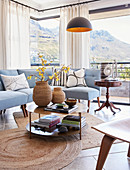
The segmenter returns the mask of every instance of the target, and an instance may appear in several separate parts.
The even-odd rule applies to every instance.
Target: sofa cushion
[[[62,90],[65,92],[66,96],[66,98],[73,98],[87,100],[91,100],[95,98],[100,96],[100,94],[99,90],[93,88],[87,87],[73,87],[69,88],[66,88]]]
[[[29,85],[27,81],[24,73],[21,74],[16,76],[12,76],[2,75],[1,73],[1,76],[4,86],[6,90],[14,90],[12,91],[20,89],[29,88]]]
[[[68,73],[66,73],[63,71],[61,71],[58,77],[59,77],[59,78],[58,82],[56,79],[53,79],[51,85],[54,86],[66,86],[67,81],[67,77]],[[55,69],[54,72],[55,73],[57,73],[57,71],[61,70],[58,68],[59,69]]]
[[[82,69],[74,71],[75,70],[70,70],[68,76],[67,82],[66,86],[69,87],[83,86],[86,87],[87,86],[84,78],[85,74],[85,69],[82,68]]]
[[[3,82],[1,79],[1,74],[11,76],[17,76],[18,74],[17,70],[0,70],[0,91],[5,90]]]
[[[27,103],[28,96],[25,94],[20,92],[14,91],[0,91],[0,110],[4,110],[4,109],[13,107],[25,104]]]
[[[33,100],[33,88],[28,88],[30,89],[22,89],[18,90],[18,92],[25,93],[27,95],[28,95],[27,103],[28,102],[32,102]]]
[[[26,77],[26,78],[30,76],[31,75],[35,75],[34,74],[38,76],[39,76],[39,73],[34,69],[18,69],[18,73],[20,74],[24,73]],[[31,88],[35,88],[33,87],[37,84],[35,83],[36,81],[34,76],[32,78],[27,80],[29,84],[30,89]],[[48,76],[52,76],[52,69],[46,69],[45,73],[44,77],[45,75],[45,80],[47,80]],[[51,84],[51,80],[49,80],[48,83]],[[38,78],[37,81],[39,80]]]

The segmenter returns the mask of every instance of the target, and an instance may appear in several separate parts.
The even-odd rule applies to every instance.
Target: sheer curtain
[[[1,40],[0,47],[0,61],[1,61],[0,65],[0,69],[7,69],[26,68],[30,68],[29,46],[29,27],[30,17],[30,13],[29,9],[10,1],[6,0],[1,0],[0,5],[0,23],[1,21],[0,28],[0,42]]]
[[[80,68],[84,67],[85,68],[89,68],[89,62],[90,48],[89,50],[90,44],[90,36],[89,32],[79,33],[74,33],[68,32],[66,31],[67,23],[73,18],[78,16],[79,12],[79,7],[77,6],[71,6],[73,7],[62,8],[60,12],[61,21],[60,24],[60,63],[63,64],[67,65],[71,64],[71,67],[74,68]],[[80,5],[80,16],[89,19],[88,5],[86,4],[84,5]]]

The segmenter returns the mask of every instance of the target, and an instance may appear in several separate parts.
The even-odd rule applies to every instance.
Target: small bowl
[[[68,99],[64,102],[70,107],[73,107],[77,102],[77,100],[75,99]]]

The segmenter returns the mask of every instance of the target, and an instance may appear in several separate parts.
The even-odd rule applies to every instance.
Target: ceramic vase
[[[50,86],[49,86],[47,81],[38,81],[37,83],[36,81],[36,86],[34,87],[33,94],[33,101],[34,101],[36,105],[41,106],[46,106],[51,102],[52,98],[52,92]]]
[[[65,100],[65,94],[62,90],[61,87],[55,87],[52,94],[52,101],[54,104],[57,103],[63,103]]]

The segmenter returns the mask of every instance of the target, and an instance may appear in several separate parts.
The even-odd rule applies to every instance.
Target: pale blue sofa
[[[31,80],[28,80],[28,81],[30,88],[28,89],[22,89],[15,91],[5,91],[5,89],[0,75],[0,111],[13,107],[17,106],[21,106],[22,110],[23,110],[24,116],[26,116],[28,115],[26,109],[26,104],[33,101],[32,97],[33,91],[33,89],[35,85],[35,80],[33,76]],[[85,79],[88,87],[73,87],[69,88],[63,87],[62,88],[66,95],[66,98],[74,98],[79,99],[88,100],[88,112],[89,110],[90,104],[90,100],[97,98],[99,102],[100,92],[100,88],[97,86],[95,86],[94,81],[100,79],[100,72],[99,70],[87,69],[86,68]],[[17,70],[0,70],[0,74],[8,75],[11,76],[15,76],[24,73],[27,78],[28,76],[36,73],[36,71],[32,69],[19,69]],[[47,78],[47,75],[52,75],[52,71],[51,69],[47,69],[46,71],[45,78]],[[51,86],[52,90],[54,87],[55,86]],[[49,81],[50,86],[51,85],[51,81]]]

